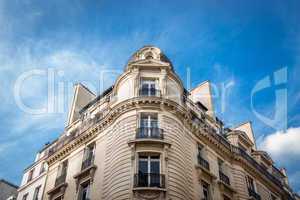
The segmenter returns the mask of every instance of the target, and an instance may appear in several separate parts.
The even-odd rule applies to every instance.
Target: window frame
[[[247,189],[251,189],[255,192],[257,192],[257,190],[254,178],[253,179],[250,175],[246,175],[245,180],[246,178],[246,181]]]
[[[152,183],[153,183],[151,178],[151,174],[156,174],[160,177],[159,179],[161,185],[162,178],[161,180],[162,170],[162,154],[159,152],[138,152],[136,167],[137,174],[142,174],[146,172],[140,172],[140,163],[141,159],[142,159],[147,162],[147,171],[146,173],[148,177],[147,178],[147,187],[151,187]],[[159,171],[157,172],[151,172],[152,169],[151,164],[151,163],[155,163],[153,162],[158,162],[159,164]],[[158,157],[156,158],[150,158],[152,157]],[[142,157],[146,157],[147,158],[140,158]]]
[[[86,181],[80,184],[79,188],[78,197],[77,199],[80,200],[82,200],[84,192],[85,190],[86,194],[85,192],[86,195],[85,199],[88,200],[90,199],[91,188],[91,184],[89,180],[87,181]]]
[[[32,169],[28,172],[27,183],[31,181],[32,179],[33,181],[33,177],[35,169],[34,167],[33,169]]]
[[[40,191],[41,189],[41,185],[40,185],[36,187],[34,191],[33,198],[33,200],[38,200]]]
[[[210,184],[203,180],[201,180],[201,184],[202,190],[203,200],[211,200],[212,197]],[[205,196],[205,190],[207,194],[207,197]]]
[[[22,196],[22,200],[27,200],[28,198],[29,193],[28,192],[26,193]]]

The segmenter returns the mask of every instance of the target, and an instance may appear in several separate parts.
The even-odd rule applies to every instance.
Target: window
[[[95,145],[94,143],[90,145],[89,145],[85,148],[84,153],[82,165],[82,170],[86,169],[86,168],[91,166],[93,164],[94,158]]]
[[[57,186],[65,182],[66,176],[67,174],[68,160],[63,161],[60,165],[59,164],[57,176],[55,184],[55,186]]]
[[[198,153],[197,157],[198,161],[198,164],[205,168],[205,169],[210,170],[209,162],[205,159],[205,156],[203,151],[204,147],[204,146],[200,144],[199,143],[197,147],[198,149]]]
[[[146,187],[160,187],[160,156],[158,155],[139,155],[138,169],[139,185],[139,186]]]
[[[64,160],[60,166],[60,175],[66,174],[68,165],[68,160],[65,160],[65,162]]]
[[[157,95],[156,84],[154,79],[145,79],[141,81],[140,95],[145,96],[155,96]]]
[[[201,155],[202,153],[203,147],[204,149],[203,145],[199,144],[197,146],[198,151],[198,155]]]
[[[203,200],[210,200],[211,199],[210,192],[210,185],[204,181],[201,181],[202,185],[203,196]]]
[[[158,118],[156,113],[152,114],[148,113],[143,113],[141,114],[140,123],[139,133],[138,137],[141,138],[160,138],[162,135],[159,128],[158,127]]]
[[[141,115],[140,126],[142,128],[156,128],[158,127],[158,123],[157,114],[142,113]]]
[[[153,58],[153,53],[152,52],[148,52],[145,54],[145,58],[148,59],[153,59],[154,57]]]
[[[27,193],[23,195],[22,200],[27,200],[28,198],[28,193]]]
[[[246,181],[248,189],[253,191],[257,191],[255,190],[254,181],[250,176],[246,176]]]
[[[79,195],[79,199],[77,200],[89,200],[90,187],[90,183],[88,182],[81,184],[80,186]]]
[[[41,164],[40,173],[41,175],[44,171],[45,172],[46,167],[46,163],[44,162]]]
[[[27,182],[30,182],[33,178],[34,169],[33,169],[29,171]]]
[[[223,173],[223,169],[224,161],[218,158],[218,163],[219,171],[222,171]]]
[[[41,186],[37,186],[39,187],[36,187],[34,192],[33,199],[34,200],[38,200],[38,198]]]
[[[227,170],[227,167],[225,166],[224,161],[218,158],[219,175],[219,177],[221,182],[226,184],[229,185],[230,185],[230,178],[226,175],[227,173],[226,174]]]

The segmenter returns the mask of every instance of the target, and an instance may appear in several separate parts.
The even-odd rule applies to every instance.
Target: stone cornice
[[[61,160],[71,153],[74,150],[78,147],[84,144],[94,138],[97,134],[105,129],[123,113],[127,112],[131,110],[139,107],[142,105],[146,105],[148,106],[152,104],[153,109],[158,108],[162,105],[168,107],[174,111],[179,112],[183,115],[183,109],[178,107],[175,102],[171,101],[172,100],[163,99],[159,97],[134,97],[136,98],[129,99],[118,104],[111,109],[105,117],[82,133],[78,136],[74,140],[67,144],[52,155],[47,159],[48,165],[51,166],[57,161]]]

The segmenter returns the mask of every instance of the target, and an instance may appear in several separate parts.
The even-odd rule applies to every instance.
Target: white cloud
[[[259,146],[262,149],[266,151],[271,154],[274,159],[281,162],[282,163],[285,161],[291,161],[296,159],[294,158],[300,158],[300,144],[299,146],[300,138],[300,127],[295,127],[297,128],[290,128],[285,131],[278,131],[272,134],[266,136],[260,139]]]

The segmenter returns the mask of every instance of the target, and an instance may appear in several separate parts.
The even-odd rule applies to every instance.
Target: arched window
[[[145,55],[145,59],[154,59],[153,53],[151,52],[147,52]]]

